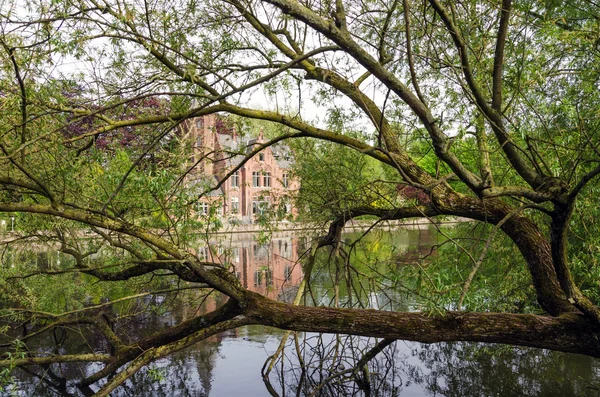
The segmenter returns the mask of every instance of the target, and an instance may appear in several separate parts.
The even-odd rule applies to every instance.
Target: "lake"
[[[290,334],[272,328],[249,326],[216,335],[141,370],[111,395],[116,396],[461,396],[600,396],[600,360],[585,356],[533,349],[471,343],[451,343],[425,344],[403,341],[392,342],[367,362],[360,361],[380,340],[342,335]],[[435,248],[443,238],[435,229],[426,227],[383,232],[364,238],[363,245],[348,249],[347,267],[330,258],[332,252],[324,252],[318,257],[311,275],[311,286],[306,295],[306,304],[370,307],[386,310],[414,310],[420,307],[419,300],[404,290],[395,290],[384,281],[376,289],[360,277],[366,262],[383,273],[388,266],[409,266],[417,257],[435,257]],[[194,248],[199,256],[227,264],[247,288],[275,299],[293,302],[304,276],[302,262],[312,236],[290,232],[279,232],[271,236],[242,234],[223,235],[198,241]],[[115,332],[134,339],[199,314],[213,310],[224,302],[222,297],[193,290],[175,294],[165,294],[139,299],[131,317],[123,322]],[[63,364],[59,366],[14,371],[14,380],[6,385],[2,396],[89,396],[99,385],[83,391],[74,386],[74,380],[98,370],[98,365]],[[63,348],[66,352],[85,342],[95,346],[103,345],[90,335],[83,338],[65,329]],[[56,253],[44,256],[44,266],[55,267],[62,258]],[[342,283],[341,269],[356,271],[356,277]],[[268,358],[277,351],[283,336],[287,338],[282,351],[271,364]],[[349,244],[362,235],[360,230],[344,237]],[[98,301],[99,297],[89,296],[90,301]]]

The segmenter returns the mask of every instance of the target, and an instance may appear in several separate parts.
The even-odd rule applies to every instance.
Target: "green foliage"
[[[431,313],[442,313],[447,310],[456,310],[462,293],[465,281],[472,270],[490,236],[491,228],[471,223],[464,223],[440,230],[435,247],[430,254],[414,255],[399,261],[399,266],[389,270],[396,288],[409,288],[417,297],[418,304]],[[536,301],[536,297],[526,265],[514,245],[504,235],[496,234],[492,240],[483,260],[468,289],[463,304],[463,309],[471,311],[498,311],[515,313],[530,312],[537,313],[540,309]]]
[[[600,193],[600,186],[594,184],[588,187],[577,202],[577,208],[570,227],[569,242],[569,251],[573,275],[579,288],[597,304],[600,304],[600,287],[599,283],[600,277],[600,221],[597,203],[597,198]]]
[[[16,394],[18,390],[18,386],[12,373],[16,367],[14,363],[6,367],[0,368],[0,392],[8,392],[11,396]],[[15,359],[24,359],[27,355],[27,348],[25,344],[18,340],[14,340],[9,351],[6,352],[3,358],[13,363]],[[4,334],[6,330],[2,329],[0,333]]]
[[[293,176],[303,181],[297,201],[301,220],[324,223],[357,211],[374,221],[379,213],[418,207],[429,215],[463,215],[482,222],[476,226],[466,223],[446,231],[438,249],[425,261],[421,252],[407,258],[400,242],[369,234],[354,241],[338,241],[312,275],[332,292],[310,291],[314,304],[360,307],[374,306],[372,297],[386,303],[378,306],[398,310],[422,309],[432,317],[458,307],[480,311],[539,312],[536,293],[548,314],[561,314],[568,306],[556,278],[562,262],[547,253],[560,248],[548,227],[576,202],[569,238],[569,264],[576,284],[593,302],[600,302],[597,212],[600,134],[598,103],[600,17],[593,2],[520,1],[503,11],[499,2],[466,1],[396,2],[300,2],[305,8],[275,2],[171,1],[98,3],[81,1],[19,2],[10,0],[1,4],[0,123],[0,206],[7,212],[0,283],[0,304],[20,309],[5,313],[8,319],[44,326],[53,313],[78,311],[135,293],[167,288],[192,276],[238,301],[242,315],[229,319],[232,323],[243,317],[250,295],[222,273],[195,257],[198,233],[209,243],[208,235],[221,229],[220,199],[210,194],[215,180],[187,174],[190,150],[183,148],[181,122],[205,112],[223,110],[249,117],[276,120],[281,124],[234,119],[238,132],[263,127],[266,138],[277,138],[294,128],[318,140],[299,139],[290,144],[297,158]],[[259,243],[266,243],[282,216],[274,206],[258,215]],[[514,245],[535,240],[548,249],[526,264]],[[512,240],[490,226],[518,213],[522,223],[509,230]],[[125,300],[110,309],[123,318],[136,311]],[[404,185],[417,190],[424,197],[408,199],[400,193]],[[409,304],[387,290],[400,290],[417,296]],[[95,283],[99,270],[108,279],[121,275],[126,281]],[[145,308],[164,315],[164,307],[152,299]],[[72,73],[64,60],[87,66]],[[537,279],[538,292],[533,290],[528,265]],[[255,106],[262,93],[270,103]],[[282,324],[265,314],[265,323]],[[161,374],[150,371],[148,375],[157,382]]]
[[[348,210],[363,207],[368,207],[384,209],[394,207],[397,198],[396,187],[397,181],[386,179],[390,173],[388,167],[363,154],[339,145],[305,140],[299,140],[292,143],[292,148],[297,155],[293,174],[303,182],[297,200],[297,205],[301,212],[300,217],[305,220],[322,220],[333,219]]]

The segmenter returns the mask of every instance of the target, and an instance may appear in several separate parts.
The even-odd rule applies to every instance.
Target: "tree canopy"
[[[337,333],[419,341],[478,341],[537,347],[600,356],[596,211],[595,200],[600,157],[599,107],[600,13],[596,3],[585,0],[562,3],[551,1],[339,0],[322,2],[287,0],[177,0],[173,1],[101,0],[56,1],[16,0],[2,2],[0,88],[0,211],[18,219],[18,231],[3,242],[16,250],[20,241],[52,244],[73,259],[59,271],[4,268],[2,298],[16,322],[32,324],[32,332],[13,338],[23,344],[57,327],[92,325],[110,347],[105,354],[85,350],[2,360],[4,366],[86,361],[103,363],[103,367],[81,381],[82,386],[105,380],[97,395],[107,395],[146,364],[217,333],[251,323],[288,330]],[[303,173],[308,209],[330,223],[329,233],[316,240],[309,254],[326,247],[342,250],[341,228],[356,217],[384,220],[453,216],[476,220],[488,238],[473,245],[469,264],[454,285],[453,303],[438,313],[364,310],[359,308],[319,307],[283,304],[245,289],[226,265],[200,258],[190,246],[190,232],[210,228],[194,219],[194,205],[203,193],[185,184],[186,157],[177,144],[178,132],[187,119],[217,112],[277,123],[269,142],[245,156],[278,142],[308,139],[310,143],[296,147],[299,157],[309,150],[298,172]],[[109,290],[117,280],[140,286],[159,274],[224,294],[229,299],[219,308],[130,343],[114,332],[102,313],[68,305],[53,312],[37,310],[43,291],[26,283],[32,278],[51,279],[67,273],[94,280]],[[469,289],[479,270],[492,274],[494,263],[481,264],[494,249],[512,256],[536,300],[529,305],[469,306]],[[85,260],[98,251],[97,243],[111,248],[115,253],[102,264]],[[157,282],[153,289],[173,288]],[[413,192],[407,200],[402,189]]]

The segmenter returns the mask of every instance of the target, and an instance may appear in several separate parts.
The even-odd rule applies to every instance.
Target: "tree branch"
[[[494,60],[493,78],[492,99],[492,107],[496,112],[501,113],[502,103],[502,89],[503,75],[504,51],[507,35],[511,10],[512,0],[503,0],[502,5],[500,23],[497,36]]]

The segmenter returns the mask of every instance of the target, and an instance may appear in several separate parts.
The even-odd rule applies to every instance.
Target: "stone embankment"
[[[425,229],[434,225],[446,227],[451,227],[457,224],[470,221],[469,219],[456,217],[450,217],[441,221],[434,222],[427,218],[417,218],[406,220],[397,220],[381,221],[374,225],[374,221],[367,221],[363,220],[355,221],[349,221],[344,228],[345,232],[361,231],[373,227],[379,230],[394,230],[399,228],[412,229]],[[273,231],[282,232],[294,231],[323,230],[327,230],[328,225],[305,224],[285,221],[279,223],[273,227]],[[255,233],[264,231],[264,226],[259,224],[237,224],[235,225],[224,225],[223,229],[215,234],[244,233]]]

